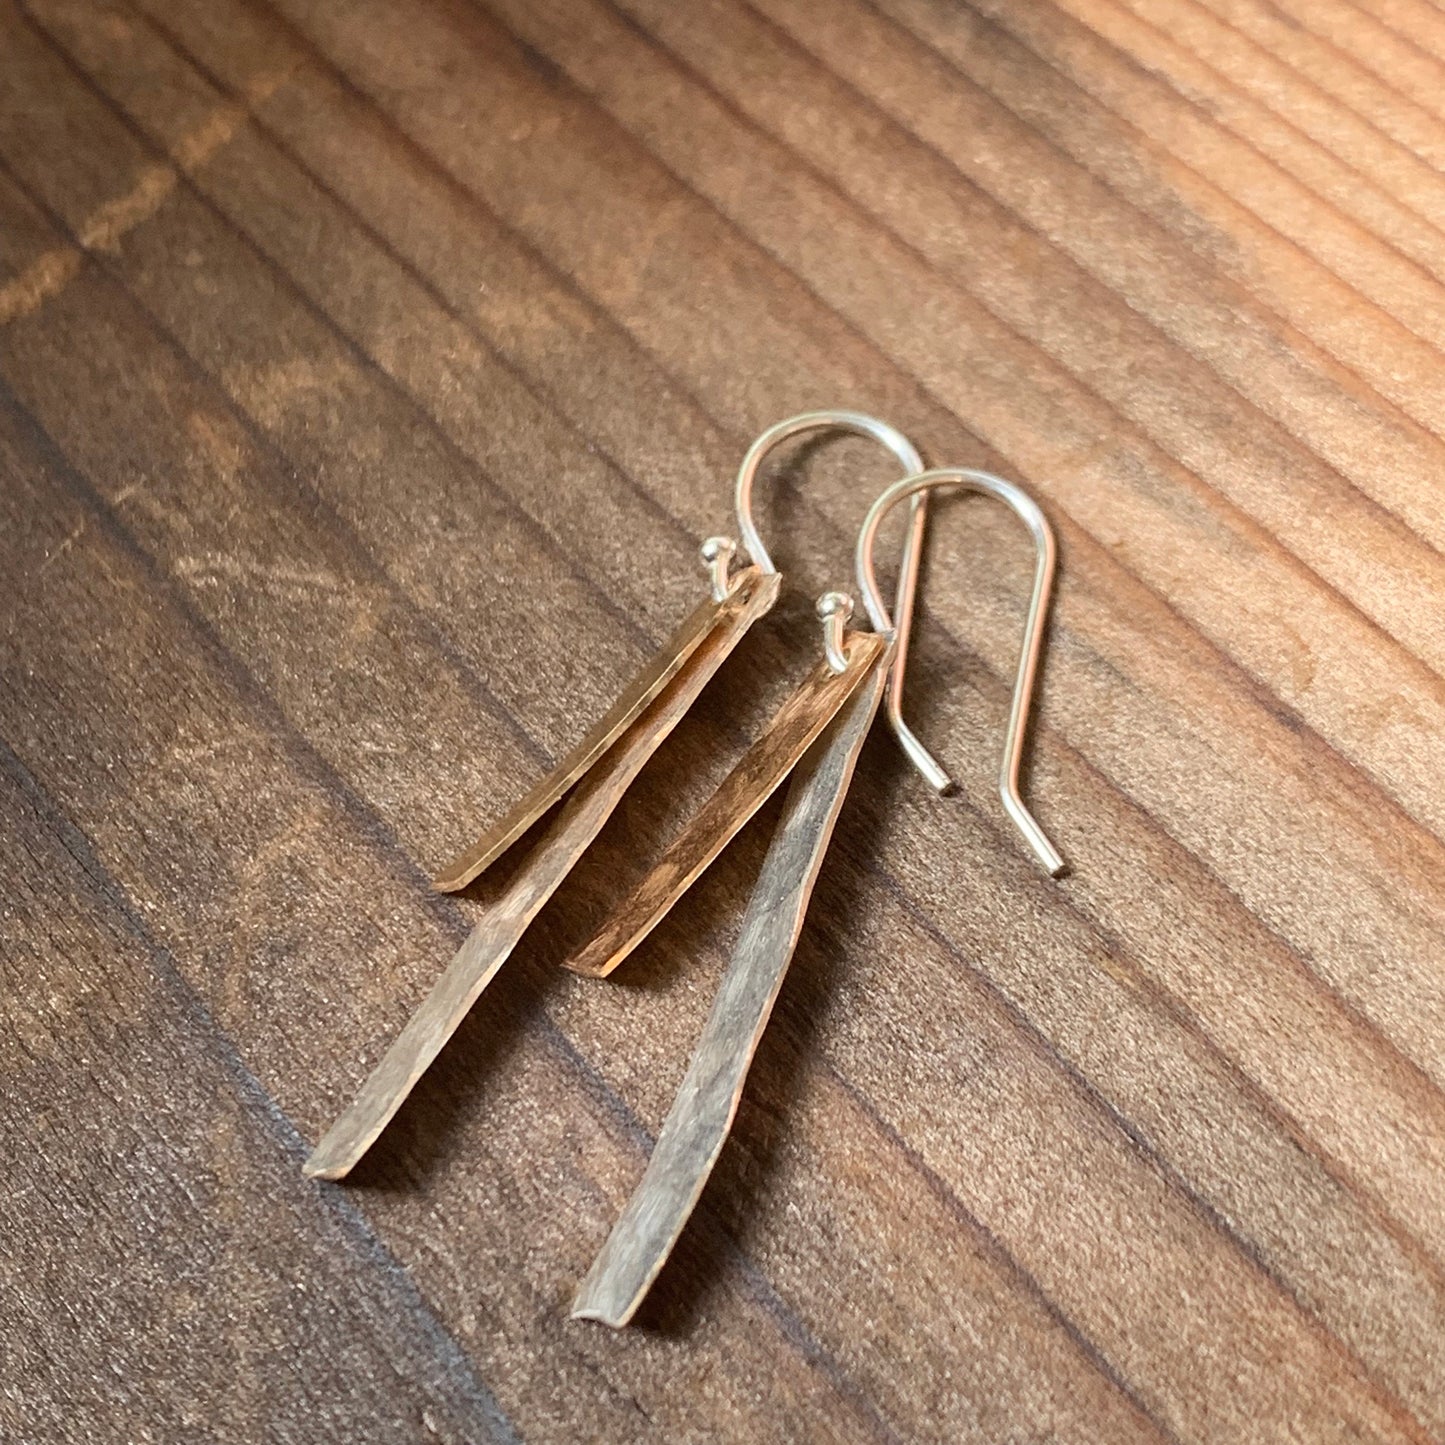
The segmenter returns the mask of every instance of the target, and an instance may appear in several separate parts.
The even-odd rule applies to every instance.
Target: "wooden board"
[[[2,1435],[22,1441],[115,1439],[1143,1441],[1428,1440],[1445,1432],[1445,15],[1429,0],[704,0],[166,0],[0,0],[0,825],[4,846]],[[347,1189],[302,1182],[300,1160],[377,1060],[477,915],[477,898],[437,898],[426,879],[495,799],[545,774],[696,600],[696,543],[729,527],[731,472],[757,430],[819,404],[870,409],[912,434],[932,462],[989,467],[1029,486],[1058,528],[1062,562],[1026,792],[1074,874],[1043,880],[998,812],[992,784],[1028,575],[1028,541],[983,503],[938,506],[909,693],[914,722],[964,786],[941,803],[879,732],[866,748],[796,956],[715,1176],[636,1326],[620,1334],[566,1321],[568,1301],[636,1182],[705,1016],[776,810],[764,812],[611,984],[556,969],[621,874],[559,897]],[[847,582],[849,540],[890,466],[852,442],[815,448],[760,500],[786,592],[648,770],[613,827],[612,855],[639,861],[667,804],[740,756],[767,710],[817,658],[811,597]]]

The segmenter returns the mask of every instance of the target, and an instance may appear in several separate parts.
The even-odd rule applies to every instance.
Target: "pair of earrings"
[[[853,601],[840,591],[819,598],[824,656],[637,888],[566,966],[589,976],[606,976],[630,953],[782,783],[792,781],[711,1014],[641,1181],[579,1290],[571,1313],[619,1327],[629,1322],[672,1250],[722,1150],[752,1061],[795,948],[811,895],[866,736],[886,695],[889,722],[911,762],[940,794],[952,791],[952,780],[902,718],[902,690],[930,492],[956,487],[993,496],[1022,518],[1036,545],[1034,577],[1003,753],[999,787],[1005,808],[1051,876],[1063,872],[1063,862],[1019,796],[1019,766],[1057,554],[1051,528],[1037,504],[1020,488],[986,472],[950,468],[928,471],[908,438],[874,417],[847,411],[818,411],[791,418],[762,433],[743,460],[736,483],[737,529],[750,562],[734,571],[735,543],[719,536],[702,544],[711,591],[591,732],[496,825],[442,872],[435,885],[445,892],[466,887],[566,796],[534,850],[464,943],[358,1094],[305,1163],[306,1175],[328,1179],[344,1178],[381,1133],[535,918],[597,835],[629,786],[754,622],[774,605],[782,582],[751,515],[753,482],[765,457],[782,442],[809,431],[842,430],[873,439],[893,454],[905,474],[875,499],[857,540],[854,569],[873,631],[849,630]],[[892,616],[880,592],[873,557],[878,532],[889,511],[906,500],[910,507]]]

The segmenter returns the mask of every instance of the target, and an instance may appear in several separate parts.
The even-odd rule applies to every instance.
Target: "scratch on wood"
[[[247,582],[257,580],[299,588],[335,592],[341,590],[341,582],[334,573],[242,559],[212,552],[200,555],[180,557],[175,564],[175,571],[193,583],[213,585],[223,580]]]
[[[71,547],[87,529],[88,521],[83,519],[62,541],[52,552],[47,555],[36,573],[37,577],[44,574],[52,565],[68,552]]]
[[[179,175],[171,166],[152,164],[144,167],[129,191],[97,208],[80,228],[78,238],[83,249],[90,251],[114,251],[123,237],[153,215],[174,190],[179,180]]]

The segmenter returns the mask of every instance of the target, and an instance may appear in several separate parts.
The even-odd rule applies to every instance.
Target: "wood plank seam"
[[[1412,1065],[1413,1067],[1413,1061],[1405,1060],[1405,1062]]]
[[[307,1149],[298,1131],[254,1075],[168,949],[154,937],[140,912],[103,864],[87,838],[60,809],[4,738],[0,738],[0,772],[17,786],[64,852],[70,856],[99,903],[138,943],[160,985],[195,1022],[200,1031],[211,1040],[236,1093],[276,1147],[298,1166]],[[432,1309],[353,1200],[336,1191],[325,1191],[320,1205],[337,1223],[353,1249],[376,1260],[384,1286],[415,1323],[423,1336],[435,1344],[450,1371],[462,1382],[495,1440],[520,1445],[520,1437],[470,1357]]]
[[[1268,697],[1271,701],[1271,706],[1277,711],[1282,712],[1289,717],[1298,719],[1298,715],[1290,705],[1279,701],[1275,694],[1270,691],[1268,685],[1253,677],[1253,675],[1243,670],[1242,665],[1222,652],[1222,648],[1210,639],[1204,639],[1214,650],[1222,655],[1231,669],[1239,669],[1242,675],[1248,682],[1252,690],[1256,690],[1261,697]],[[1197,633],[1198,630],[1193,623],[1186,618],[1174,605],[1170,603],[1159,594],[1151,587],[1146,584],[1141,584],[1155,597],[1174,615],[1179,618],[1181,624]],[[356,88],[341,73],[330,66],[330,62],[318,52],[315,52],[313,47],[313,52],[311,58],[314,62],[327,67],[351,93]],[[470,198],[473,204],[477,204],[483,213],[495,218],[495,213],[489,210],[481,200],[473,195]],[[573,294],[585,299],[585,293],[580,292],[569,278],[568,283],[569,294]],[[376,111],[375,102],[371,100],[363,94],[358,93],[360,99],[374,111]],[[528,248],[529,254],[536,256],[541,256],[530,243],[522,237],[522,243]],[[454,186],[458,186],[461,184],[443,170],[442,175]],[[464,324],[471,325],[466,320],[455,313],[454,309],[448,306],[446,309]],[[669,383],[675,385],[684,390],[684,394],[691,395],[678,383],[669,374]],[[1353,771],[1357,770],[1355,764],[1342,757],[1345,765]],[[416,143],[405,136],[403,132],[396,132],[402,135],[409,147],[414,147]],[[1320,739],[1326,748],[1337,750],[1334,745],[1326,740]],[[1415,820],[1407,814],[1405,814],[1411,825],[1417,827],[1419,826]],[[277,17],[278,22],[289,27],[289,22],[285,22],[283,17]],[[1093,544],[1093,538],[1086,532],[1082,534]],[[390,122],[388,117],[388,123],[394,131],[396,129],[394,122]],[[550,266],[551,262],[547,262],[545,258],[541,258],[544,264]],[[1309,726],[1300,719],[1299,719],[1301,726]],[[288,28],[287,34],[294,33]],[[384,117],[384,112],[376,112]],[[506,222],[500,222],[504,227],[506,226]],[[423,278],[420,284],[426,284]],[[304,44],[304,36],[300,39]],[[865,344],[868,338],[864,337]],[[1072,525],[1072,518],[1069,523]],[[888,359],[884,358],[886,363]],[[466,188],[462,188],[464,192]],[[390,251],[390,247],[386,248]]]
[[[1379,315],[1381,319],[1420,346],[1438,353],[1438,345],[1417,332],[1362,292],[1347,278],[1341,276],[1277,225],[1241,201],[1229,195],[1229,202],[1252,217],[1257,224],[1310,264],[1315,266]],[[1138,135],[1143,148],[1158,156],[1163,154],[1155,141],[1106,103],[1084,91],[1123,127]],[[1159,83],[1148,68],[1115,47],[1109,47],[1115,51],[1118,61],[1145,85],[1155,86]],[[1007,32],[1046,65],[1077,86],[1078,80],[1032,47],[1013,30]],[[1219,187],[1185,158],[1171,154],[1170,161],[1186,169],[1211,190],[1219,191]],[[1213,123],[1206,112],[1192,105],[1187,96],[1170,89],[1180,104],[1193,109],[1202,123]],[[1001,24],[996,15],[978,8],[984,0],[963,0],[964,5],[986,20]],[[1077,25],[1075,18],[1057,7],[1051,6],[1062,18]],[[1105,43],[1095,32],[1088,32],[1092,39]],[[1269,164],[1267,156],[1259,155],[1261,162]]]
[[[1251,690],[1262,699],[1262,704],[1272,711],[1290,718],[1294,718],[1298,716],[1288,704],[1282,702],[1269,690],[1268,685],[1261,682],[1250,674],[1242,671],[1241,674],[1249,685]],[[1201,636],[1203,641],[1215,652],[1220,654],[1227,665],[1234,669],[1242,667],[1220,649],[1218,645],[1199,634],[1193,623],[1179,613],[1177,608],[1161,597],[1145,584],[1141,583],[1151,594],[1159,598],[1161,602],[1171,613],[1179,618],[1181,624],[1196,634]],[[470,325],[465,318],[456,313],[454,309],[446,305],[444,299],[438,298],[441,305],[462,324]],[[1404,814],[1402,821],[1408,821],[1411,826],[1417,828],[1421,826],[1409,814]],[[624,473],[619,473],[630,483],[641,490],[640,483]],[[1347,759],[1342,759],[1345,766],[1352,772],[1358,772],[1356,766]],[[1336,751],[1335,746],[1322,738],[1321,742],[1326,749]],[[1300,718],[1298,727],[1307,729],[1312,733],[1315,732]],[[402,265],[408,269],[409,273],[416,274],[403,259],[397,258]],[[417,275],[418,283],[427,286],[426,280]],[[1094,539],[1087,533],[1083,533],[1084,538],[1092,543]],[[480,333],[476,333],[479,339],[486,344],[486,339]],[[317,182],[324,188],[324,183]],[[384,240],[380,243],[385,246]],[[229,218],[226,218],[229,225]]]
[[[177,584],[167,579],[125,526],[54,448],[40,428],[17,401],[6,396],[12,408],[25,419],[37,442],[55,457],[59,471],[115,537],[120,540],[155,580],[158,590],[173,599],[171,603],[203,637],[216,659],[224,661],[226,673],[249,695],[277,732],[291,739],[293,753],[309,762],[306,770],[369,825],[364,830],[390,854],[399,876],[414,879],[430,898],[424,879],[385,824],[374,818],[369,807],[314,751],[313,746],[297,733],[248,670],[214,634],[210,627],[178,593]],[[562,1042],[564,1055],[581,1070],[588,1088],[604,1092],[631,1121],[641,1137],[647,1137],[626,1102],[612,1090],[555,1022],[543,1014],[544,1028]],[[806,1328],[772,1285],[768,1284],[771,1299],[791,1330],[806,1337]],[[831,1358],[820,1346],[812,1346],[819,1357]],[[1062,1307],[1054,1301],[1051,1311],[1063,1315]],[[766,1275],[759,1270],[756,1278],[766,1283]],[[1071,1324],[1071,1331],[1080,1331],[1078,1324]]]
[[[1106,1117],[1115,1112],[1111,1110],[1107,1103],[1100,1098],[1092,1085],[1081,1079],[1072,1068],[1068,1061],[1062,1058],[1048,1041],[1037,1035],[1033,1028],[1032,1024],[1028,1024],[1028,1032],[1033,1033],[1040,1041],[1046,1052],[1063,1067],[1065,1071],[1074,1081],[1076,1087],[1080,1088],[1086,1098],[1090,1099],[1093,1103],[1095,1107],[1099,1108]],[[1246,1259],[1253,1259],[1253,1251],[1244,1246],[1243,1242],[1235,1237],[1226,1229],[1224,1232],[1226,1237],[1231,1239],[1235,1243],[1236,1247],[1240,1248]],[[1347,1347],[1337,1341],[1336,1337],[1322,1326],[1317,1320],[1312,1320],[1312,1324],[1326,1333],[1339,1349],[1348,1352]],[[588,1069],[589,1075],[598,1085],[604,1089],[608,1087],[602,1080],[596,1076],[594,1071]],[[1157,1157],[1149,1146],[1144,1146],[1147,1153],[1155,1159],[1156,1165],[1162,1165],[1163,1161]],[[1165,1176],[1173,1180],[1178,1178],[1177,1174],[1169,1170],[1166,1165],[1163,1170]],[[948,951],[956,956],[956,951],[951,944],[945,943],[944,945]],[[985,980],[986,985],[992,993],[996,990],[990,980]],[[240,663],[235,664],[241,673],[247,672]],[[229,656],[229,650],[224,648],[224,644],[215,644],[225,650]],[[869,1113],[876,1118],[876,1111],[870,1108]],[[289,724],[283,724],[287,731],[291,731]],[[829,1073],[836,1077],[836,1072],[829,1068]],[[569,1047],[569,1052],[575,1052],[575,1046]],[[124,532],[124,527],[117,523],[116,525]],[[580,1064],[582,1061],[580,1055],[576,1055]],[[1138,1148],[1138,1139],[1132,1141]],[[344,783],[342,786],[348,792],[350,791]],[[185,608],[189,614],[189,607]],[[583,1067],[588,1067],[584,1063]],[[1124,1132],[1128,1135],[1128,1130]],[[565,1034],[561,1037],[566,1038]],[[571,1041],[568,1040],[569,1046]],[[309,749],[309,745],[305,745]]]
[[[887,234],[943,284],[982,308],[989,316],[1029,350],[1037,352],[1047,366],[1058,369],[1083,392],[1099,401],[1120,423],[1120,433],[1138,437],[1145,452],[1165,458],[1166,470],[1177,474],[1189,487],[1208,492],[1254,541],[1286,558],[1286,564],[1296,569],[1368,627],[1384,636],[1402,655],[1404,666],[1419,670],[1427,684],[1445,699],[1445,677],[1410,651],[1362,607],[1285,546],[1256,519],[1178,459],[1142,427],[1120,411],[1114,402],[1022,331],[971,290],[943,272],[912,241],[862,207],[830,177],[815,168],[810,161],[751,118],[681,56],[628,16],[627,20],[661,56],[713,98],[716,103],[736,121],[788,156],[789,160],[869,225]],[[771,249],[754,238],[701,191],[667,164],[647,142],[619,120],[620,127],[655,160],[677,183],[717,214],[729,227],[759,247],[772,263],[796,278],[823,307],[846,320]],[[885,352],[884,359],[917,381],[926,394],[943,404],[919,378]],[[1361,492],[1362,501],[1389,517],[1404,530],[1415,536],[1394,514]],[[582,88],[578,89],[600,112],[618,119],[606,106]],[[505,23],[481,0],[471,0],[501,25]],[[1065,253],[1059,252],[1066,262],[1087,276]],[[616,0],[599,0],[609,8],[617,10]],[[1059,250],[1048,238],[1036,233],[1052,250]],[[857,332],[871,346],[877,345],[864,332]],[[1020,218],[1020,223],[1032,231],[1030,224]],[[1254,406],[1240,394],[1246,405]],[[1064,511],[1054,502],[1055,511]],[[974,184],[964,176],[965,184]]]
[[[69,315],[74,320],[75,310],[74,306],[69,306],[69,304],[66,308],[66,315]],[[158,551],[154,548],[152,548],[153,556],[158,556],[162,555],[162,551]],[[87,297],[91,302],[94,297],[91,292],[87,288]],[[26,328],[27,334],[36,334],[33,332],[33,328]],[[418,394],[425,394],[425,389],[420,389]],[[221,631],[225,632],[224,623],[221,627]],[[61,435],[69,435],[68,430]],[[1105,1098],[1109,1097],[1105,1093]],[[253,666],[256,666],[256,663],[253,663]],[[229,253],[222,253],[225,254],[231,254]],[[1007,989],[1006,991],[1006,997],[1007,995]],[[412,388],[415,390],[415,387]],[[1126,1116],[1127,1119],[1127,1113]]]
[[[636,145],[653,157],[660,169],[673,178],[681,188],[695,195],[701,204],[714,211],[716,207],[684,178],[678,176],[656,157],[640,139],[618,121],[618,129]],[[755,249],[781,270],[797,279],[784,262],[741,229],[736,222],[719,212],[719,218],[731,229],[737,232]],[[946,404],[938,397],[902,363],[897,361],[886,353],[879,353],[885,365],[918,382],[920,392],[935,404],[946,409]],[[1422,673],[1432,687],[1438,686],[1438,681],[1433,671],[1404,649],[1400,649],[1407,665]],[[846,329],[851,330],[865,346],[872,350],[877,350],[871,339],[846,317],[839,317]],[[1094,540],[1090,534],[1076,522],[1064,508],[1055,504],[1055,514],[1063,518],[1065,523],[1076,528],[1084,537]],[[825,310],[831,309],[828,302],[799,280],[799,285]],[[610,115],[608,111],[590,97],[586,91],[579,89],[578,94],[584,96],[599,114]],[[1425,825],[1408,812],[1399,799],[1395,800],[1412,824],[1424,829]],[[1246,673],[1255,685],[1269,692],[1269,685],[1250,673]],[[1348,599],[1340,598],[1341,602],[1347,612],[1356,613],[1357,609]],[[1373,630],[1377,627],[1373,620],[1361,615],[1360,620]],[[1359,764],[1345,758],[1346,766],[1352,771],[1359,771]],[[1196,625],[1179,613],[1180,619],[1192,630],[1197,630]],[[1310,570],[1296,559],[1298,570],[1308,575]],[[1278,706],[1291,712],[1295,711],[1290,704],[1281,701]],[[1230,657],[1230,666],[1243,668],[1243,664]],[[1328,583],[1321,583],[1326,592],[1334,591]],[[1439,838],[1434,838],[1435,845],[1445,846]],[[1150,584],[1140,583],[1152,592]],[[1177,609],[1166,603],[1171,609],[1177,613]],[[1171,464],[1171,469],[1177,469],[1176,464]],[[1150,449],[1158,450],[1150,443]],[[1335,744],[1326,743],[1327,748]]]
[[[32,416],[0,382],[0,397],[28,430],[37,446],[53,458],[56,471],[102,526],[154,581],[156,590],[199,636],[203,648],[279,737],[285,738],[305,772],[352,815],[398,877],[411,883],[439,914],[448,918],[459,943],[467,933],[466,919],[459,905],[430,890],[428,876],[410,859],[401,843],[368,803],[317,753],[313,745],[289,722],[267,691],[187,601],[177,583],[168,577],[82,476],[70,465]],[[841,1365],[816,1339],[793,1307],[756,1263],[751,1261],[746,1278],[763,1309],[774,1317],[809,1359],[857,1395],[857,1389]],[[609,1111],[626,1120],[631,1134],[649,1144],[651,1138],[629,1106],[546,1011],[539,1013],[540,1029],[589,1092],[608,1100]],[[262,1090],[270,1111],[296,1135],[294,1126]],[[234,1052],[228,1037],[215,1027],[216,1035]],[[365,1217],[356,1206],[357,1219]]]
[[[1053,249],[1059,250],[1059,244],[1006,201],[965,173],[957,162],[898,115],[860,90],[788,29],[749,0],[738,0],[739,5],[804,55],[863,104],[957,176],[963,183]],[[1212,361],[1180,339],[1164,331],[1151,319],[1150,323],[1163,340],[1188,354],[1243,401],[1247,408],[1290,439],[1294,446],[1314,458],[1372,509],[1421,544],[1438,553],[1442,549],[1411,526],[1399,513],[1364,489],[1359,482],[1312,448],[1306,439],[1258,403]],[[989,92],[985,92],[948,57],[941,54],[871,0],[855,0],[880,21],[934,57],[964,85],[985,94],[1070,167],[1088,175],[1155,234],[1167,235],[1163,228],[1101,176],[1088,171],[1028,120]],[[1438,449],[1440,440],[1352,371],[1340,365],[1305,334],[1238,283],[1229,280],[1229,293],[1241,307],[1258,313],[1281,332],[1295,339],[1317,365],[1338,371],[1352,381],[1361,396],[1399,416],[1399,421]],[[1078,262],[1073,263],[1092,281],[1127,305],[1120,289]],[[1209,274],[1203,263],[1193,263],[1192,273],[1201,278]],[[997,28],[992,21],[980,16],[992,28]],[[1072,261],[1070,252],[1059,253]]]
[[[1270,116],[1312,148],[1354,176],[1361,185],[1393,207],[1398,207],[1445,239],[1445,229],[1407,201],[1392,195],[1357,165],[1323,144],[1274,106],[1257,99],[1224,70],[1203,56],[1191,54],[1188,58],[1215,77],[1227,91],[1235,93],[1250,109]],[[1386,245],[1426,278],[1438,282],[1442,280],[1426,264],[1395,242],[1368,228],[1317,187],[1290,174],[1289,180],[1304,187],[1370,241]],[[1166,51],[1178,51],[1179,47],[1157,24],[1133,11],[1116,6],[1116,12],[1139,24],[1162,42]],[[1416,158],[1372,121],[1350,107],[1337,101],[1350,114],[1375,131],[1403,154]],[[1265,54],[1256,42],[1233,26],[1217,21],[1220,27],[1240,37],[1250,47]],[[1206,8],[1186,0],[1176,1],[1206,15]],[[1260,149],[1259,153],[1284,174],[1282,165]],[[1334,101],[1327,91],[1305,79],[1322,96]],[[1215,118],[1215,123],[1238,135],[1238,129]],[[1300,72],[1290,72],[1298,79]],[[1171,86],[1182,95],[1177,85]]]
[[[1108,171],[1072,153],[1006,95],[963,69],[958,60],[881,6],[878,0],[854,0],[868,13],[934,59],[964,86],[1007,113],[1014,122],[1057,156],[1060,162],[1088,178],[1167,247],[1188,258],[1182,262],[1189,273],[1223,288],[1232,306],[1258,317],[1316,372],[1329,378],[1354,404],[1382,414],[1421,445],[1441,452],[1440,437],[1351,365],[1336,356],[1265,299],[1191,248],[1187,236],[1177,233],[1131,198]],[[974,22],[996,41],[1000,39],[1040,67],[1051,67],[1054,75],[1067,85],[1076,104],[1109,115],[1111,124],[1141,151],[1151,145],[1150,138],[1126,118],[1108,110],[1071,77],[1022,42],[990,14],[973,9]],[[1398,519],[1419,541],[1439,551],[1438,544],[1410,525],[1393,507],[1373,498],[1387,514]],[[1206,177],[1195,177],[1223,203],[1237,208],[1241,205]],[[1318,455],[1303,437],[1300,443]],[[1281,235],[1281,243],[1293,244]]]

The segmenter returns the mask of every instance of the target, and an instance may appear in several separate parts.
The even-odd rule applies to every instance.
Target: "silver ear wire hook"
[[[876,441],[895,456],[903,468],[905,478],[924,472],[922,457],[906,436],[890,425],[867,414],[844,410],[822,410],[800,414],[774,425],[758,437],[745,456],[737,475],[735,501],[739,537],[750,558],[766,575],[778,571],[756,527],[752,510],[753,483],[764,459],[781,443],[807,432],[837,429]],[[898,639],[886,697],[886,714],[906,753],[932,783],[927,764],[941,772],[901,717],[901,701],[926,519],[927,492],[918,493],[912,504],[901,558],[895,603],[897,622],[889,628]],[[820,614],[825,626],[825,648],[831,667],[842,672],[841,632],[852,611],[830,600],[826,612],[820,600]]]
[[[857,579],[869,617],[878,632],[896,636],[900,650],[907,645],[907,632],[891,619],[877,583],[872,553],[879,527],[892,506],[906,498],[924,496],[935,487],[954,486],[996,498],[1009,506],[1028,528],[1035,545],[1034,577],[1003,749],[999,781],[1000,795],[1005,809],[1051,877],[1062,874],[1066,864],[1021,799],[1018,783],[1022,752],[1056,561],[1056,544],[1050,524],[1036,502],[1020,487],[990,473],[970,469],[943,468],[921,473],[892,484],[873,502],[859,535],[856,552]],[[910,759],[941,794],[955,786],[946,771],[910,731],[903,729],[897,734]]]

